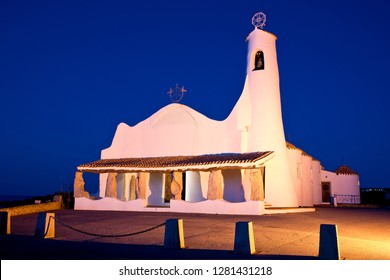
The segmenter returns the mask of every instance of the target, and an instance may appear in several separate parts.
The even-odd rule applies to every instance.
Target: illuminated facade
[[[293,208],[330,202],[331,195],[336,193],[339,187],[337,177],[330,179],[328,191],[324,194],[323,176],[324,172],[319,162],[285,141],[281,107],[276,47],[276,36],[268,32],[256,28],[248,35],[248,49],[246,78],[241,96],[229,116],[224,121],[215,121],[184,105],[176,103],[171,104],[161,109],[145,120],[132,127],[122,123],[118,125],[112,144],[109,148],[102,150],[100,160],[78,166],[75,182],[75,209],[146,211],[159,211],[232,214],[265,214],[270,208]],[[100,175],[99,197],[93,199],[84,191],[83,172],[94,172]],[[343,190],[347,195],[356,193],[351,190],[359,189],[358,182],[352,181]]]

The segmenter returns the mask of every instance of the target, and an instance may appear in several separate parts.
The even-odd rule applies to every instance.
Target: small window
[[[264,70],[264,64],[265,66],[264,59],[264,55],[262,51],[257,51],[255,57],[254,70],[253,68],[254,72],[256,70]]]

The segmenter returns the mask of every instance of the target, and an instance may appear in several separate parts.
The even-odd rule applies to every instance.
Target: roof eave
[[[265,156],[256,160],[252,162],[232,163],[219,163],[207,164],[189,165],[161,167],[152,167],[148,168],[142,167],[127,167],[123,166],[103,167],[88,167],[80,166],[76,169],[81,172],[100,173],[108,173],[113,172],[120,173],[143,172],[168,172],[179,171],[183,172],[188,171],[208,171],[222,169],[251,169],[258,168],[263,165],[274,157],[274,153],[272,152]]]

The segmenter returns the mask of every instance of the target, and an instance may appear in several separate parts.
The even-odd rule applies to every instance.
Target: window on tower
[[[259,70],[264,70],[264,55],[262,51],[257,51],[255,55],[255,59],[253,72],[254,71]]]

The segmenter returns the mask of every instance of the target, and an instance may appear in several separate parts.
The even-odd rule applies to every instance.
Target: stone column
[[[113,172],[108,174],[106,189],[106,191],[105,196],[108,197],[117,198],[117,180],[116,182],[117,173],[116,173]]]
[[[223,179],[221,170],[212,170],[209,175],[208,188],[207,199],[210,200],[219,200],[223,199]]]
[[[83,179],[83,173],[79,171],[78,170],[75,174],[74,185],[74,197],[77,198],[84,197],[88,198],[90,197],[89,193],[85,191],[84,186],[85,188],[85,183]]]
[[[171,186],[173,180],[171,172],[165,172],[164,175],[164,182],[163,186],[164,190],[163,199],[164,197],[164,202],[168,202],[170,201],[172,197]]]
[[[264,201],[264,191],[263,178],[264,168],[261,168],[257,169],[251,169],[249,174],[249,178],[251,183],[251,194],[250,199],[254,201]]]
[[[173,172],[173,177],[174,177],[171,183],[171,191],[173,195],[174,200],[181,200],[181,196],[183,187],[182,172],[176,171],[177,172]]]
[[[146,199],[146,193],[147,177],[147,173],[143,172],[140,172],[139,174],[138,181],[138,185],[136,191],[136,197],[139,199]]]
[[[136,187],[137,182],[137,178],[133,175],[131,176],[130,185],[130,189],[129,200],[135,200],[136,198],[136,191],[137,185]]]

